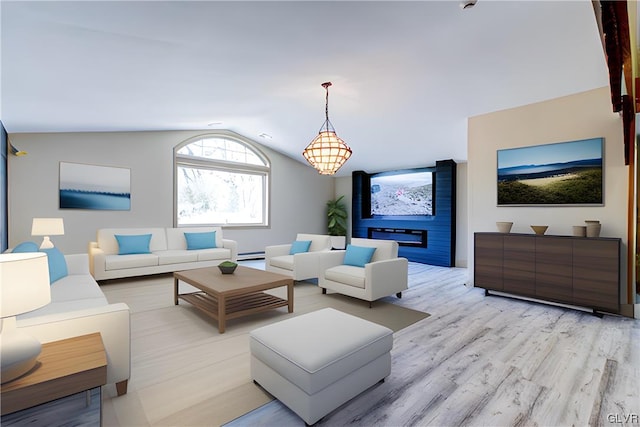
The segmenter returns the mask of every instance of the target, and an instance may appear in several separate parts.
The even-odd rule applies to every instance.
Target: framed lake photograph
[[[131,205],[130,190],[130,169],[126,168],[60,162],[59,189],[59,203],[61,209],[117,210],[130,210]]]
[[[595,138],[582,140],[517,148],[497,150],[497,206],[560,206],[564,205],[589,206],[604,205],[603,190],[603,168],[604,138]]]

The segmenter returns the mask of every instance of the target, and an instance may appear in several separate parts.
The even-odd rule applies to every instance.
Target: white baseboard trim
[[[241,260],[265,259],[265,252],[248,252],[246,253],[239,253],[237,259]]]

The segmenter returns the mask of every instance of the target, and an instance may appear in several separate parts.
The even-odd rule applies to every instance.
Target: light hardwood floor
[[[467,270],[410,263],[410,287],[400,300],[390,296],[386,301],[431,313],[430,317],[395,333],[392,355],[392,373],[386,381],[353,400],[322,420],[323,425],[401,426],[405,425],[456,426],[460,425],[531,426],[640,425],[640,321],[606,314],[602,319],[581,311],[496,296],[485,297],[483,289],[466,287]],[[224,335],[217,334],[216,324],[183,304],[178,309],[167,298],[167,283],[173,283],[169,276],[104,283],[102,287],[110,302],[125,301],[132,309],[132,375],[127,396],[115,397],[114,386],[107,386],[104,393],[103,422],[105,426],[213,426],[223,424],[254,407],[271,399],[265,393],[257,396],[249,377],[247,331],[277,319],[277,313],[265,313],[230,326]]]

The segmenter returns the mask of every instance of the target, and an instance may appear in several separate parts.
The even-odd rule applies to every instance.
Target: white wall
[[[622,121],[618,114],[612,112],[609,87],[599,89],[543,102],[470,118],[468,124],[468,206],[469,210],[468,259],[472,273],[473,261],[473,232],[496,231],[495,221],[514,221],[512,232],[521,233],[533,233],[529,225],[550,225],[547,234],[556,235],[572,235],[572,225],[584,225],[584,219],[598,219],[602,224],[601,237],[620,237],[623,243],[621,251],[623,257],[621,298],[626,295],[626,271],[628,170],[624,163]],[[604,175],[604,206],[598,207],[497,207],[497,150],[501,149],[594,138],[605,137]]]
[[[51,133],[45,134],[10,134],[9,141],[29,154],[23,157],[9,156],[8,172],[9,190],[9,246],[28,240],[39,242],[42,238],[30,236],[32,217],[63,217],[65,224],[65,235],[51,237],[55,244],[65,253],[87,252],[88,242],[95,239],[97,229],[108,227],[173,227],[173,147],[190,137],[207,133],[207,131],[164,131],[158,132]],[[334,197],[333,178],[319,175],[313,168],[256,143],[269,158],[272,166],[271,183],[271,225],[267,228],[224,228],[224,236],[238,241],[239,253],[263,251],[266,245],[293,241],[297,232],[326,233],[326,202]],[[131,211],[111,211],[59,209],[58,194],[59,165],[60,161],[131,168]]]
[[[467,258],[469,242],[468,239],[468,219],[467,192],[467,171],[468,167],[466,162],[457,163],[456,192],[456,244],[455,267],[468,267],[468,262]]]

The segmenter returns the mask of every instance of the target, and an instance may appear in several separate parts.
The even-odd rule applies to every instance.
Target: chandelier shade
[[[326,106],[325,111],[326,119],[318,134],[305,149],[302,153],[306,160],[322,175],[334,175],[350,157],[352,153],[351,149],[342,139],[338,137],[328,117],[328,87],[332,85],[330,81],[322,84],[326,91]]]

